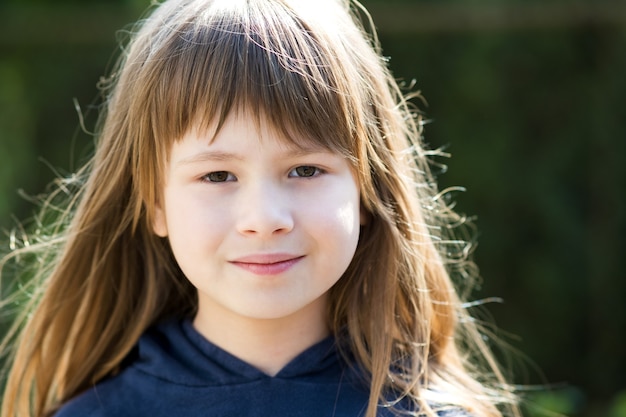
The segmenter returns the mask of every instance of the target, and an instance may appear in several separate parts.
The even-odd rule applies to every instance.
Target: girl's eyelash
[[[289,173],[289,177],[310,178],[315,177],[321,174],[325,173],[325,171],[317,166],[309,165],[303,165],[293,168]]]
[[[213,171],[215,172],[210,172],[202,176],[201,179],[206,182],[215,183],[234,181],[236,180],[236,177],[231,173],[227,171]]]
[[[288,176],[294,178],[314,178],[326,172],[325,170],[313,165],[300,165],[290,170]],[[237,179],[234,174],[228,171],[214,171],[205,174],[200,178],[202,181],[212,183],[218,183],[236,181]]]

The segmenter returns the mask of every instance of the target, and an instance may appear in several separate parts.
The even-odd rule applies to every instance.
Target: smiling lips
[[[230,261],[230,263],[249,272],[259,275],[276,275],[285,272],[305,257],[302,256],[287,254],[264,254],[262,255],[256,255],[246,256]]]

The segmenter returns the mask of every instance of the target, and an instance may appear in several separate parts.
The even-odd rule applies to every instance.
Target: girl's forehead
[[[226,138],[230,135],[243,135],[256,138],[262,143],[267,140],[275,140],[280,143],[280,146],[290,150],[299,150],[308,152],[319,151],[336,151],[334,148],[308,132],[305,126],[292,126],[287,123],[278,124],[273,121],[262,111],[254,110],[248,106],[233,110],[225,118],[214,117],[203,122],[193,122],[181,139],[189,135],[205,142],[209,145],[213,144],[217,139]]]

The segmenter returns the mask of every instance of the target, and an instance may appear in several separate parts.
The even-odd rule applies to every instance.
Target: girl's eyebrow
[[[200,162],[213,161],[222,161],[235,160],[242,161],[244,158],[240,155],[231,152],[215,151],[202,151],[187,157],[182,158],[176,162],[176,166],[182,166],[186,165]]]
[[[202,151],[190,156],[182,158],[175,163],[177,167],[201,162],[216,161],[233,161],[231,160],[242,161],[245,159],[242,155],[236,153],[220,151]],[[305,156],[318,153],[330,153],[330,151],[322,147],[314,146],[307,147],[297,146],[285,148],[285,151],[280,153],[280,158],[293,158]]]

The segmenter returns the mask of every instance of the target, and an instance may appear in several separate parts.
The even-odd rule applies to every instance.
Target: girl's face
[[[264,121],[258,126],[250,115],[243,112],[229,116],[219,133],[211,142],[212,132],[202,133],[194,129],[173,145],[165,175],[165,184],[160,205],[156,210],[154,229],[159,236],[167,236],[176,259],[185,275],[198,291],[199,309],[197,315],[227,323],[264,319],[294,319],[324,321],[325,317],[327,292],[340,278],[353,258],[359,237],[360,221],[359,187],[349,163],[340,155],[318,147],[297,147],[280,138]]]

